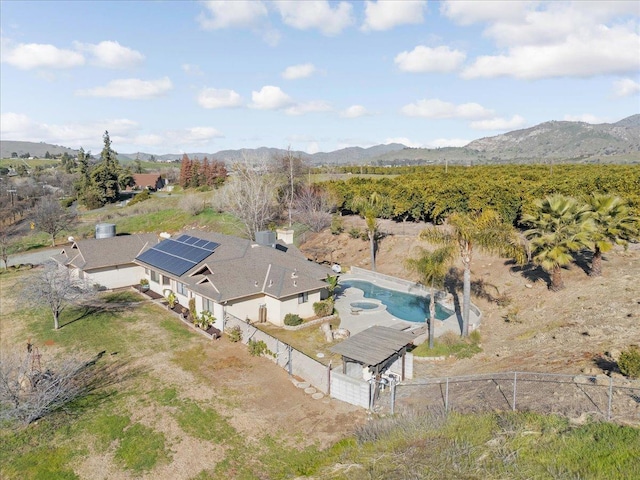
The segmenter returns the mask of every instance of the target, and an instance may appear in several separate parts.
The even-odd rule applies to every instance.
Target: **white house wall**
[[[109,289],[118,288],[134,285],[139,283],[140,279],[144,277],[144,268],[136,265],[123,265],[119,266],[88,270],[84,271],[84,278],[90,282],[99,284]]]

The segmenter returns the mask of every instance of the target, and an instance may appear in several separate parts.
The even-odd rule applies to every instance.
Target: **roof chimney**
[[[289,245],[293,244],[294,240],[294,230],[292,229],[285,228],[281,229],[276,229],[277,235],[277,239],[282,241],[288,245]]]

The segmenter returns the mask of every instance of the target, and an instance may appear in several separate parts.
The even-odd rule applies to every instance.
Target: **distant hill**
[[[67,147],[57,145],[49,144],[42,142],[38,143],[34,142],[1,140],[0,143],[0,158],[10,158],[14,152],[19,156],[29,153],[32,157],[39,158],[44,158],[47,151],[52,155],[61,154],[65,152],[72,156],[77,155],[78,151]]]
[[[584,122],[554,121],[545,122],[535,126],[473,141],[464,147],[450,147],[433,149],[419,148],[410,148],[398,143],[379,145],[367,148],[351,147],[329,152],[319,152],[314,154],[298,151],[291,152],[311,165],[346,165],[361,164],[384,165],[421,164],[439,164],[444,163],[468,165],[473,164],[552,161],[571,162],[640,163],[640,113],[614,123],[590,124]],[[224,150],[213,153],[198,152],[188,153],[190,158],[202,158],[206,157],[231,163],[242,161],[257,163],[287,154],[285,149],[261,147],[253,149]],[[2,140],[0,144],[1,158],[9,158],[14,151],[19,156],[27,152],[36,157],[43,157],[48,150],[51,155],[66,152],[76,156],[77,150],[51,144]],[[179,161],[183,154],[168,154],[156,155],[138,152],[118,155],[120,160],[127,162],[137,158],[146,161],[154,159],[159,162]]]

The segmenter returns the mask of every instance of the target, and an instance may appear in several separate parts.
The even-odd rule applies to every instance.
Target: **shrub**
[[[180,209],[185,211],[191,215],[197,215],[203,212],[205,208],[205,202],[202,196],[196,195],[186,195],[180,200],[179,205]]]
[[[344,231],[343,218],[339,215],[336,214],[332,216],[332,218],[330,230],[333,235],[338,235]]]
[[[301,319],[299,315],[291,313],[287,314],[286,313],[284,320],[284,324],[288,326],[296,326],[301,324],[303,320]]]
[[[60,200],[60,205],[61,203],[62,207],[67,208],[71,206],[75,201],[76,199],[72,197],[68,197],[70,198],[64,198]]]
[[[253,356],[261,356],[264,354],[276,357],[267,347],[266,343],[260,339],[259,341],[253,340],[249,340],[248,345],[249,353]]]
[[[207,330],[216,320],[216,319],[211,312],[205,310],[201,312],[196,322],[196,325],[203,330]]]
[[[640,349],[636,347],[630,347],[630,348],[622,352],[618,361],[618,366],[622,374],[628,377],[633,378],[640,378]]]
[[[127,205],[130,206],[134,205],[143,201],[148,200],[151,196],[149,190],[143,190],[143,191],[137,194],[129,201]]]
[[[334,307],[333,300],[329,298],[322,301],[316,302],[313,305],[313,309],[316,316],[321,317],[325,317],[331,315],[333,312]]]
[[[189,313],[189,319],[192,323],[195,321],[196,315],[196,303],[195,298],[190,298],[188,303]]]
[[[230,328],[228,328],[226,332],[228,336],[230,341],[234,343],[238,342],[242,340],[242,331],[240,327],[238,326],[234,326]]]
[[[352,239],[356,239],[359,238],[361,233],[359,229],[355,227],[352,227],[349,231],[348,233],[349,235]]]

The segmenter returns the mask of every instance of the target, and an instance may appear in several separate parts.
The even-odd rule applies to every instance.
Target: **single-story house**
[[[123,235],[100,239],[86,239],[73,241],[71,245],[66,247],[58,254],[51,257],[59,264],[68,268],[77,276],[110,289],[123,287],[138,284],[145,275],[145,269],[133,261],[138,255],[158,242],[159,238],[156,234],[138,234],[136,235]]]
[[[149,281],[151,290],[166,296],[171,291],[176,295],[180,304],[188,306],[190,299],[195,299],[196,315],[205,310],[211,312],[217,320],[215,327],[222,328],[225,313],[254,321],[268,321],[276,325],[283,325],[285,316],[289,313],[298,314],[301,318],[314,316],[313,304],[328,297],[326,277],[333,273],[329,268],[308,260],[295,246],[276,237],[276,232],[258,232],[257,242],[221,234],[194,230],[161,241],[136,257],[135,263],[145,269],[145,276]]]
[[[161,176],[162,175],[155,173],[157,174],[134,174],[133,176],[135,184],[130,189],[137,190],[141,190],[148,189],[153,191],[161,189],[165,186],[166,182]]]

